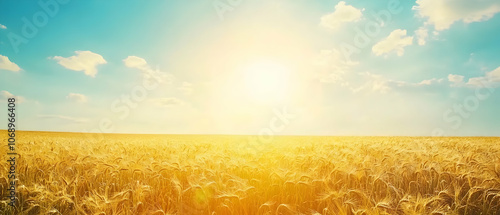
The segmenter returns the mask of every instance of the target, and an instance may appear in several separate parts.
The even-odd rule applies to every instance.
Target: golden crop
[[[274,137],[272,143],[246,144],[248,136],[170,135],[132,135],[108,134],[101,140],[93,139],[86,135],[74,133],[18,132],[18,179],[19,204],[15,209],[7,205],[6,192],[8,167],[5,161],[1,162],[0,180],[2,199],[0,206],[0,214],[250,214],[482,214],[500,214],[500,138],[464,137],[431,138],[427,137]],[[6,155],[7,148],[5,143],[0,152]]]

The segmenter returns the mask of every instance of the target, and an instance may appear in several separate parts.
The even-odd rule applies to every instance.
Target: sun
[[[281,102],[286,98],[288,90],[290,71],[287,67],[280,63],[266,60],[253,63],[244,69],[244,81],[246,94],[254,101],[267,104]]]

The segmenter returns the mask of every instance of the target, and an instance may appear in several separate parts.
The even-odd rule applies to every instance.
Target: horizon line
[[[124,133],[120,132],[106,133],[80,132],[70,131],[59,131],[37,130],[16,130],[16,132],[36,132],[59,133],[74,133],[83,134],[112,135],[116,134],[127,135],[181,135],[204,136],[261,136],[258,134],[235,134],[213,133]],[[281,137],[294,136],[298,137],[302,136],[319,137],[428,137],[432,138],[455,137],[464,137],[462,138],[471,137],[485,137],[500,138],[500,136],[487,136],[483,135],[471,136],[435,136],[413,135],[317,135],[295,134],[275,134],[274,136]],[[0,131],[7,131],[7,129],[0,129]]]

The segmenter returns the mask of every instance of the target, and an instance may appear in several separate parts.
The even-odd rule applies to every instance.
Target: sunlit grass
[[[1,162],[0,182],[3,199],[0,205],[0,214],[114,214],[384,214],[500,214],[500,138],[437,138],[415,137],[275,137],[273,143],[259,146],[246,144],[248,137],[240,136],[127,135],[106,135],[104,140],[98,141],[82,134],[69,133],[18,132],[18,151],[21,155],[18,166],[19,186],[19,205],[14,209],[6,205],[7,162]],[[6,154],[6,147],[2,147],[0,153]]]

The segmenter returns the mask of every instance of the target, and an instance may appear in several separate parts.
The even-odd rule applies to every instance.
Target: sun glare
[[[268,61],[261,61],[248,66],[244,71],[244,77],[246,92],[249,97],[255,101],[259,102],[268,103],[280,102],[287,96],[287,92],[289,79],[289,69],[283,65],[276,62]]]

